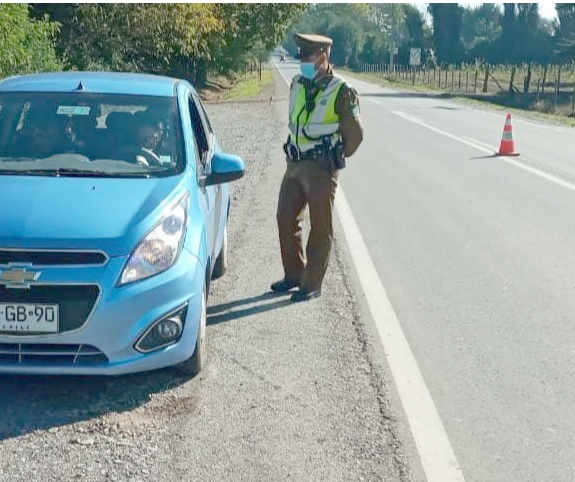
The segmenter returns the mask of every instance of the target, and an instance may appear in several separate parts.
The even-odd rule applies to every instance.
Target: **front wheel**
[[[205,288],[202,294],[201,310],[199,324],[194,353],[189,359],[174,368],[181,374],[189,377],[193,377],[200,373],[200,372],[206,363],[206,343],[205,338],[206,332],[207,312],[206,291]]]

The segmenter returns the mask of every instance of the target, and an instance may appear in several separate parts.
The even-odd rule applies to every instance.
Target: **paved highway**
[[[575,387],[573,369],[575,354],[575,160],[572,153],[574,129],[514,115],[513,126],[518,158],[503,158],[491,156],[499,148],[506,112],[456,103],[417,93],[403,93],[358,80],[351,80],[360,95],[366,140],[341,177],[342,192],[419,370],[444,434],[432,434],[427,441],[411,423],[428,480],[459,480],[488,482],[573,481],[575,472],[575,448],[573,430],[575,423]],[[419,410],[426,410],[424,396],[420,406],[399,389],[408,420],[417,420]],[[381,348],[389,357],[396,380],[411,377],[402,372],[403,363],[392,356],[394,340]],[[276,63],[288,80],[297,72],[297,62]],[[444,456],[447,466],[435,473],[430,461]],[[443,442],[447,441],[436,455],[433,440]]]

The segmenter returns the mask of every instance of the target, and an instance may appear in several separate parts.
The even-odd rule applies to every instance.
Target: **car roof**
[[[176,93],[176,86],[181,80],[174,78],[150,74],[105,72],[52,72],[11,77],[0,81],[0,92],[66,92],[79,91],[89,93],[159,96],[162,97],[174,97]]]

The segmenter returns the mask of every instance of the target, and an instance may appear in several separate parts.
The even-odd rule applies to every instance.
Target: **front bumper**
[[[205,267],[201,265],[197,258],[184,249],[175,265],[163,273],[142,281],[119,287],[115,285],[127,260],[125,257],[111,258],[104,266],[80,267],[42,267],[41,286],[98,286],[99,294],[93,308],[86,318],[76,329],[63,333],[35,335],[7,334],[0,333],[0,373],[22,374],[69,375],[119,375],[163,368],[181,363],[193,355],[199,324],[202,294],[205,282]],[[175,344],[144,354],[133,347],[151,325],[170,312],[186,304],[188,308],[181,337]]]

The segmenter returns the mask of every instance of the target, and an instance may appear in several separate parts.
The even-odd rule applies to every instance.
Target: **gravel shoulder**
[[[251,102],[211,103],[205,105],[223,148],[242,156],[246,162],[247,176],[233,184],[233,201],[229,230],[230,266],[227,275],[212,284],[208,310],[208,366],[198,378],[187,380],[165,371],[115,378],[2,377],[0,385],[0,481],[116,481],[120,482],[169,481],[403,481],[413,481],[411,449],[397,413],[384,365],[362,307],[340,233],[336,233],[336,245],[321,298],[308,303],[292,305],[287,297],[269,293],[269,284],[282,276],[275,213],[278,192],[285,165],[281,148],[286,136],[287,88],[279,82]]]

